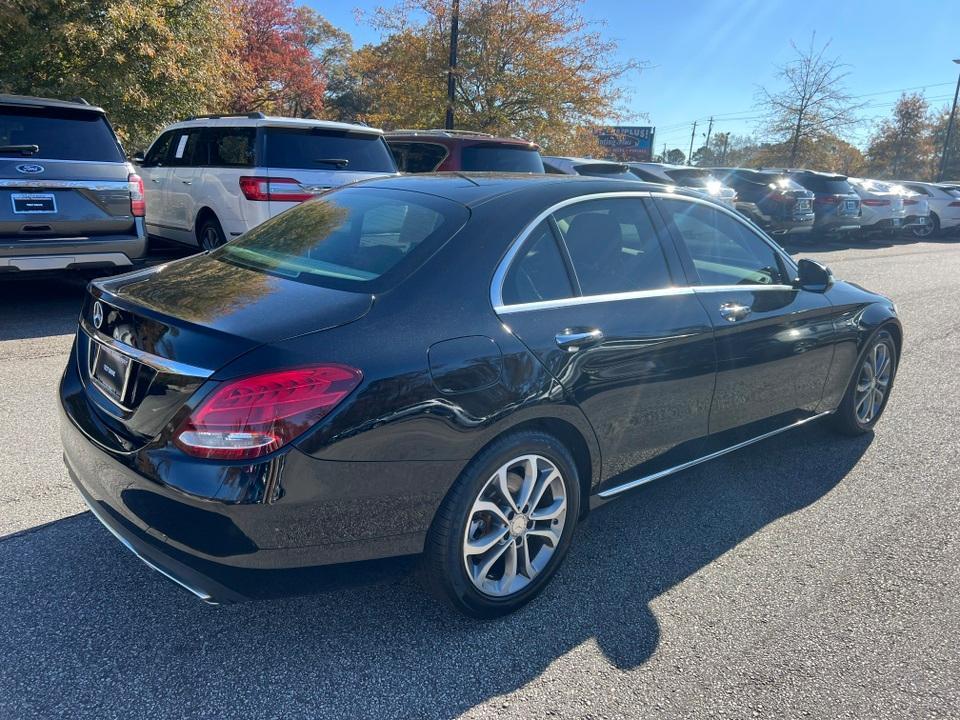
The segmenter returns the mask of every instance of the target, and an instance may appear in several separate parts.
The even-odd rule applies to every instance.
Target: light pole
[[[445,129],[451,130],[454,129],[454,108],[456,80],[457,56],[458,30],[459,0],[453,0],[452,9],[449,54],[448,79],[447,92],[447,106],[445,120]]]
[[[960,95],[960,77],[959,75],[951,112],[949,117],[939,170],[938,177],[938,182],[942,182],[944,177],[954,121],[957,109],[958,99]],[[960,59],[954,59],[953,63],[960,64]]]

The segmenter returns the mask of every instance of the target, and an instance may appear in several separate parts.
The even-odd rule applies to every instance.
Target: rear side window
[[[374,134],[331,130],[323,128],[289,128],[267,127],[265,131],[265,156],[263,164],[268,167],[391,173],[396,171],[394,160],[382,136]]]
[[[576,203],[561,210],[555,215],[584,296],[667,288],[672,284],[672,279],[658,238],[642,201],[634,198],[613,198]]]
[[[560,299],[573,296],[574,292],[563,260],[554,235],[547,221],[544,221],[533,231],[524,246],[521,256],[514,261],[505,277],[502,289],[502,301],[508,305]]]
[[[0,106],[0,147],[8,147],[10,150],[0,150],[0,157],[12,156],[62,160],[124,162],[124,158],[119,145],[104,116],[97,112],[67,109]],[[39,149],[34,153],[25,153],[13,147],[35,145]]]
[[[256,129],[252,127],[213,127],[203,130],[196,153],[192,164],[219,167],[251,167],[254,163],[254,145],[256,133]]]
[[[461,148],[461,168],[465,171],[516,172],[541,174],[545,172],[541,156],[536,150],[513,146],[484,144],[465,146]]]
[[[439,144],[422,142],[389,142],[388,144],[397,164],[398,169],[402,172],[415,173],[434,172],[447,156],[447,151],[445,147]]]
[[[345,188],[304,203],[265,222],[219,249],[215,254],[221,260],[308,283],[349,290],[380,292],[390,287],[411,272],[461,228],[469,217],[469,211],[458,203],[426,194],[378,188]]]
[[[722,212],[704,204],[670,199],[658,199],[666,220],[685,247],[692,260],[702,283],[706,285],[768,285],[786,283],[780,260],[772,247],[745,225]]]

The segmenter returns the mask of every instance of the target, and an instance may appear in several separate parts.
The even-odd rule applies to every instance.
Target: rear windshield
[[[804,187],[816,193],[837,194],[849,194],[853,193],[853,189],[846,179],[838,178],[826,177],[815,175],[798,174],[792,177]]]
[[[0,106],[0,157],[33,157],[39,159],[122,162],[124,158],[117,141],[103,115],[97,112],[55,108],[35,108]],[[17,146],[37,146],[37,150],[28,149],[22,150]]]
[[[224,261],[305,282],[334,288],[367,292],[381,292],[408,275],[464,225],[470,214],[464,206],[439,197],[408,191],[355,187],[337,190],[297,206],[267,221],[215,251],[214,255]]]
[[[620,166],[615,164],[606,164],[599,163],[595,164],[584,164],[576,166],[577,175],[603,177],[612,179],[637,180],[637,176]]]
[[[706,188],[710,182],[716,182],[716,180],[709,171],[693,169],[672,169],[665,172],[676,182],[686,187]]]
[[[268,127],[265,132],[265,156],[263,166],[280,168],[296,168],[392,173],[397,172],[394,160],[383,138],[379,135],[346,131],[335,131],[323,128],[284,128]]]
[[[461,166],[464,171],[517,172],[528,173],[545,173],[541,155],[534,149],[525,149],[520,147],[491,145],[464,146],[461,151]]]

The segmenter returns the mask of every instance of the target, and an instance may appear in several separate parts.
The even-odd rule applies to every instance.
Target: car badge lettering
[[[42,165],[36,164],[21,164],[16,166],[17,171],[24,174],[38,174],[43,173],[45,169]]]

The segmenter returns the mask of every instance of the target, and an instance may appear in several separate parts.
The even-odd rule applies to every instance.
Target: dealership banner
[[[597,137],[600,145],[611,157],[619,160],[636,161],[651,161],[655,127],[646,126],[607,126],[595,129],[594,133]]]

